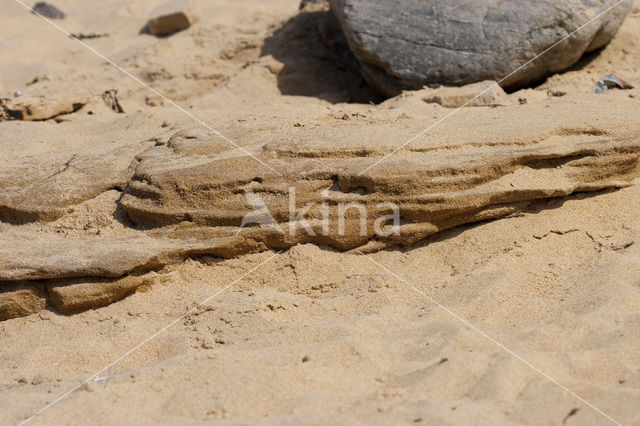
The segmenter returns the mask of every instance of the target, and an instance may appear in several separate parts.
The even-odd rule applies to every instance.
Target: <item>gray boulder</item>
[[[462,85],[485,80],[500,80],[544,51],[617,2],[617,0],[437,0],[403,0],[399,2],[384,0],[331,0],[331,8],[339,20],[350,47],[360,62],[362,74],[372,86],[387,96],[394,96],[404,89],[417,89],[430,84]],[[519,88],[540,80],[550,74],[564,70],[576,63],[584,53],[603,47],[613,38],[633,4],[633,0],[625,0],[572,36],[501,83],[505,88]]]

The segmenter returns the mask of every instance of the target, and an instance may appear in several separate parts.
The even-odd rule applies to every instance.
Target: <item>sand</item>
[[[200,423],[243,424],[609,424],[640,424],[640,203],[640,186],[534,201],[519,213],[497,220],[455,227],[405,247],[392,247],[363,256],[313,244],[300,244],[283,251],[270,250],[223,259],[212,256],[192,256],[145,273],[150,280],[129,297],[108,306],[65,315],[50,306],[39,313],[0,322],[0,424],[17,424],[56,402],[29,422],[33,424],[185,424]],[[310,143],[344,122],[366,135],[371,126],[428,125],[452,111],[411,92],[384,102],[353,72],[345,70],[312,30],[317,15],[299,13],[297,0],[222,1],[200,6],[200,20],[189,29],[164,39],[140,33],[148,12],[160,1],[112,1],[98,6],[76,0],[57,0],[69,17],[56,23],[72,33],[110,34],[84,42],[131,72],[190,113],[244,146],[274,141],[302,126]],[[70,188],[89,195],[54,219],[26,224],[0,223],[0,232],[22,245],[51,234],[66,238],[106,238],[132,233],[116,204],[122,190],[118,182],[134,156],[181,129],[199,126],[198,122],[14,2],[3,3],[3,33],[0,39],[0,97],[13,97],[18,90],[29,96],[87,95],[87,104],[75,113],[40,122],[9,121],[0,123],[0,165],[6,170],[26,164],[37,173],[54,172],[76,152],[92,152],[104,159],[99,172],[108,184],[96,186],[79,171]],[[583,131],[557,137],[584,138],[604,133],[615,138],[640,135],[640,90],[615,90],[597,96],[590,93],[594,81],[611,72],[640,87],[640,1],[636,6],[611,46],[537,87],[507,95],[502,107],[470,107],[443,123],[429,140],[536,133],[547,111],[571,114],[572,127]],[[100,97],[107,89],[116,89],[125,114],[114,113]],[[401,134],[388,144],[398,146],[412,134]],[[7,172],[3,182],[24,176]],[[521,108],[526,108],[528,120],[519,120]],[[593,109],[601,108],[601,117],[593,119]],[[567,92],[563,97],[549,96],[548,92]]]

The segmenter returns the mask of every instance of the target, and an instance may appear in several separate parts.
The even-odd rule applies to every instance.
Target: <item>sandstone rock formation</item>
[[[96,139],[90,148],[73,146],[73,139],[82,140],[82,126],[72,129],[54,127],[47,130],[55,143],[44,145],[36,138],[23,138],[13,149],[3,153],[5,161],[0,167],[0,221],[12,223],[27,223],[42,220],[48,221],[56,219],[68,211],[70,206],[76,205],[109,189],[124,187],[131,173],[129,169],[132,155],[153,144],[147,141],[128,141],[112,140],[105,134],[102,138]],[[109,125],[103,125],[102,129],[107,129]]]
[[[225,259],[268,249],[282,249],[303,243],[326,245],[342,250],[375,251],[394,245],[409,246],[426,237],[460,225],[503,217],[524,209],[535,200],[631,185],[639,176],[640,141],[638,129],[619,127],[619,123],[632,123],[633,112],[618,107],[615,120],[598,128],[583,125],[585,121],[598,123],[603,104],[585,104],[579,118],[568,108],[538,110],[534,118],[527,104],[514,110],[483,108],[466,118],[464,129],[451,122],[431,137],[421,139],[388,157],[400,143],[424,130],[424,120],[404,119],[395,124],[369,123],[365,127],[347,120],[320,131],[312,127],[295,127],[270,133],[257,129],[246,138],[263,141],[239,151],[201,127],[175,132],[171,137],[138,142],[114,142],[63,152],[59,145],[55,153],[34,163],[26,140],[22,152],[15,152],[3,169],[0,233],[0,287],[10,290],[3,295],[3,317],[27,314],[44,307],[44,300],[63,313],[104,305],[128,295],[149,280],[148,274],[190,257],[207,255]],[[496,131],[491,121],[503,119],[530,125]],[[94,225],[73,219],[75,215],[108,224],[90,232]],[[37,283],[39,288],[14,287],[24,281]],[[61,130],[60,137],[74,136],[73,127]]]
[[[371,85],[385,95],[394,96],[404,89],[418,89],[425,85],[434,83],[454,85],[468,84],[484,80],[500,80],[508,76],[502,83],[505,88],[521,87],[568,68],[577,62],[583,53],[603,47],[613,38],[633,4],[632,0],[624,1],[537,60],[527,63],[617,2],[613,0],[516,1],[498,2],[490,0],[456,1],[405,1],[401,5],[383,0],[332,0],[332,9],[337,16],[351,48],[360,61],[361,72]],[[508,75],[525,64],[524,68],[512,75]]]
[[[343,250],[360,249],[378,249],[397,244],[408,245],[442,230],[463,224],[496,218],[513,213],[535,199],[565,196],[575,192],[624,187],[637,177],[640,139],[599,138],[572,143],[550,136],[524,145],[506,141],[486,146],[456,144],[389,159],[361,174],[369,165],[381,159],[389,150],[372,148],[377,144],[336,144],[328,140],[302,147],[295,143],[275,143],[256,155],[275,169],[284,171],[283,175],[253,166],[255,160],[247,156],[217,157],[225,148],[210,137],[171,140],[168,145],[153,148],[139,156],[135,174],[128,184],[121,203],[130,218],[140,227],[156,229],[150,234],[168,236],[165,229],[170,226],[173,237],[204,240],[240,236],[248,247],[283,248],[306,242],[328,245]],[[250,199],[257,196],[264,204],[275,222],[240,229],[243,219],[256,210]],[[397,227],[375,222],[394,213],[392,206],[397,206],[400,222]],[[370,142],[384,130],[372,125],[366,133]],[[329,137],[335,141],[348,140],[343,130],[338,130]],[[304,217],[292,220],[301,211],[305,211]]]
[[[532,201],[631,185],[640,175],[640,129],[618,127],[615,123],[630,122],[633,111],[617,108],[617,121],[595,128],[583,125],[585,121],[598,123],[603,106],[595,103],[584,107],[579,118],[568,108],[539,110],[534,116],[525,104],[507,114],[505,109],[484,108],[467,117],[463,129],[451,122],[429,138],[417,139],[410,145],[387,158],[401,142],[424,130],[424,120],[403,119],[395,124],[371,123],[364,127],[348,120],[320,131],[312,127],[296,127],[271,133],[258,129],[248,136],[249,140],[263,140],[242,150],[230,148],[223,140],[201,128],[178,131],[165,140],[105,144],[104,149],[79,150],[77,173],[63,160],[69,152],[32,162],[26,143],[24,157],[15,152],[10,165],[3,166],[2,219],[0,226],[0,286],[5,291],[0,301],[3,318],[28,314],[44,308],[45,302],[62,312],[73,312],[112,303],[151,281],[149,274],[190,257],[206,255],[224,259],[269,249],[284,249],[304,242],[369,253],[392,245],[409,246],[433,234],[456,226],[503,217],[525,209]],[[91,222],[76,230],[74,215],[83,208],[92,219],[107,223],[91,235]],[[491,121],[503,119],[530,125],[496,131]],[[74,134],[71,128],[62,131],[68,137]]]

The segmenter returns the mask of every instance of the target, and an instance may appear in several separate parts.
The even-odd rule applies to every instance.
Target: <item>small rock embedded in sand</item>
[[[54,19],[62,19],[66,17],[66,13],[60,10],[51,4],[47,2],[37,2],[32,9],[32,12],[47,18]]]
[[[568,94],[567,93],[567,92],[562,90],[552,89],[548,89],[547,92],[546,91],[548,97],[562,97]]]
[[[562,422],[564,424],[566,424],[567,420],[571,417],[577,414],[580,409],[578,408],[572,408],[568,414],[565,417]]]
[[[193,3],[189,0],[174,0],[163,4],[153,9],[150,14],[147,22],[147,26],[151,34],[156,35],[169,35],[187,28],[196,21],[196,16],[193,10]]]
[[[35,121],[51,119],[64,114],[68,114],[76,111],[83,107],[87,102],[87,97],[83,95],[70,95],[56,98],[48,98],[36,96],[24,96],[14,99],[4,99],[0,100],[0,121],[5,120],[12,120]]]
[[[494,81],[485,81],[460,87],[443,87],[436,89],[423,89],[429,93],[421,99],[428,103],[436,103],[448,108],[457,108],[464,105],[471,106],[494,106],[503,104],[500,99],[507,95],[504,90]]]
[[[90,393],[95,391],[94,390],[95,385],[89,382],[84,382],[79,388],[78,386],[78,390],[83,390]]]

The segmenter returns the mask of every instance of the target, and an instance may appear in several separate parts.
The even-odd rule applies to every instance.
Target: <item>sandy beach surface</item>
[[[0,321],[0,424],[150,424],[378,424],[569,425],[640,424],[640,187],[635,180],[596,191],[577,190],[569,195],[542,197],[496,220],[475,220],[420,239],[363,254],[305,242],[280,250],[272,247],[232,256],[192,255],[144,271],[145,284],[121,301],[71,314],[48,306],[35,314]],[[322,147],[327,139],[394,148],[453,110],[424,100],[424,92],[408,92],[386,101],[366,86],[359,75],[342,64],[314,30],[320,12],[298,12],[298,0],[218,0],[198,5],[199,20],[187,30],[162,38],[140,33],[149,11],[160,1],[55,1],[69,16],[54,23],[71,34],[105,34],[79,43],[12,0],[1,0],[0,98],[29,97],[86,99],[80,110],[45,121],[5,121],[0,123],[0,190],[37,201],[33,193],[19,194],[15,188],[39,186],[43,197],[58,194],[50,209],[19,212],[33,221],[0,221],[1,254],[16,246],[24,247],[25,262],[37,255],[28,250],[59,250],[56,241],[122,241],[122,250],[132,248],[138,235],[118,202],[135,157],[184,129],[203,128],[201,121],[253,153],[254,146],[295,144],[298,155],[307,147]],[[557,144],[606,140],[640,140],[640,0],[611,44],[536,87],[502,96],[498,105],[467,107],[421,137],[422,153],[448,145],[511,139],[524,144],[537,138]],[[614,72],[637,88],[592,95],[593,82]],[[114,88],[124,113],[114,112],[104,101],[101,94]],[[77,169],[59,173],[78,157]],[[549,170],[562,165],[544,164],[535,170]],[[105,57],[132,74],[126,75]]]

